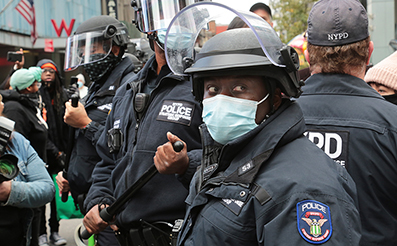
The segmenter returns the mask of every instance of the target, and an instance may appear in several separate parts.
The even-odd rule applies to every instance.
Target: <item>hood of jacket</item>
[[[16,101],[23,105],[24,106],[33,110],[36,111],[36,107],[38,107],[38,103],[31,99],[28,94],[20,94],[19,92],[12,90],[1,90],[0,93],[1,94],[3,98],[3,102],[5,103],[9,101]]]

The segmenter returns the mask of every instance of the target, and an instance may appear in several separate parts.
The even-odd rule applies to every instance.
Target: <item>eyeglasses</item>
[[[55,72],[55,70],[53,69],[42,69],[42,73],[48,72],[49,73],[54,74]]]
[[[37,81],[35,81],[35,83],[39,89],[40,89],[40,88],[42,84],[41,82]]]

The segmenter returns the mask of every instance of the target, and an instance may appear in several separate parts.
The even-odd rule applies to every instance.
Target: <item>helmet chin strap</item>
[[[156,36],[156,40],[155,41],[160,48],[164,51],[164,44],[163,44],[159,41],[157,37]]]
[[[151,34],[147,34],[147,37],[149,41],[150,47],[152,51],[155,51],[154,46],[155,34],[153,33],[149,33]]]
[[[156,32],[152,32],[154,33],[147,34],[147,37],[149,40],[150,47],[152,51],[155,51],[154,46],[154,42],[156,42],[159,47],[164,51],[164,44],[161,43],[158,38],[156,34]]]

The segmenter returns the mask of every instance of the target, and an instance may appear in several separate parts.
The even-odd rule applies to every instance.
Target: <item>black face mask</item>
[[[386,100],[396,105],[397,105],[397,94],[393,94],[391,95],[383,96],[385,100]]]
[[[29,100],[34,106],[39,108],[41,110],[44,106],[43,101],[42,103],[42,98],[39,91],[37,91],[37,92],[25,94],[21,94],[21,96],[23,96],[29,99]]]
[[[96,82],[102,78],[105,74],[113,69],[121,60],[122,59],[112,54],[106,56],[106,54],[94,54],[90,56],[90,60],[101,60],[99,61],[95,61],[95,62],[83,65],[83,66],[89,77],[92,82]]]

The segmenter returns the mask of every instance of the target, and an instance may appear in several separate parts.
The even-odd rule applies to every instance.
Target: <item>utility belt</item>
[[[181,229],[183,220],[178,218],[173,224],[166,222],[161,221],[150,223],[145,221],[141,221],[139,227],[133,227],[127,231],[120,231],[116,232],[116,237],[119,242],[121,246],[177,246],[177,240],[180,229]]]

